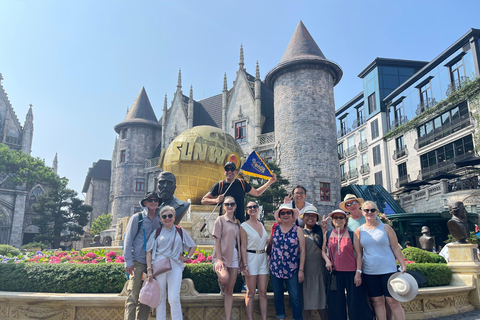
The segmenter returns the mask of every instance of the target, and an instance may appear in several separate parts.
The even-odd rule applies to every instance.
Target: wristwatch
[[[358,269],[357,268],[356,272],[362,274],[362,270]]]

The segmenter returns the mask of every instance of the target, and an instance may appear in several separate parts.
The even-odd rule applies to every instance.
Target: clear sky
[[[115,136],[113,127],[124,119],[127,108],[131,106],[144,85],[158,119],[161,117],[165,93],[170,104],[176,89],[178,70],[182,69],[183,94],[189,95],[189,87],[193,85],[194,99],[199,100],[221,93],[226,72],[230,89],[238,66],[240,43],[244,48],[246,70],[253,74],[258,59],[262,79],[280,60],[299,21],[303,22],[327,58],[339,64],[345,74],[335,89],[336,109],[362,91],[362,81],[356,76],[376,57],[395,58],[430,61],[472,28],[479,28],[480,1],[409,0],[397,1],[320,0],[262,1],[202,1],[180,0],[164,1],[84,0],[80,1],[0,0],[0,18],[2,31],[0,41],[0,71],[4,78],[2,82],[19,119],[23,125],[29,104],[33,104],[35,130],[32,155],[44,159],[49,166],[58,152],[59,174],[70,179],[69,187],[80,193],[89,167],[99,159],[111,159]]]

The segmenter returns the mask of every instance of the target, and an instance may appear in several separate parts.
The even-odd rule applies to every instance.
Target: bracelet
[[[304,269],[300,268],[299,267],[299,271],[305,272],[304,271]]]

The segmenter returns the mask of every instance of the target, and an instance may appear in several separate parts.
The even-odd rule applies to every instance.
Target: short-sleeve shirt
[[[218,195],[223,194],[226,196],[232,196],[235,200],[237,206],[236,207],[235,216],[241,223],[245,221],[245,214],[244,205],[245,193],[249,193],[252,188],[250,184],[242,179],[243,185],[239,179],[235,179],[231,187],[226,191],[230,184],[224,180],[223,183],[222,190],[219,190],[220,181],[211,188],[210,193],[212,196],[217,197]],[[222,210],[223,206],[220,207],[219,215],[222,215]]]
[[[229,219],[227,215],[222,215],[216,219],[214,226],[213,232],[213,236],[218,239],[220,239],[222,260],[227,267],[232,267],[234,249],[237,245],[237,253],[239,253],[238,247],[240,243],[240,228],[239,224],[235,221]],[[214,246],[213,254],[212,259],[215,264],[218,259],[216,253],[216,249]]]

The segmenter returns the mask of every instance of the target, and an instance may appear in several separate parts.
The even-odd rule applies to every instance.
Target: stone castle
[[[32,220],[36,214],[31,210],[31,205],[36,202],[37,197],[41,194],[45,192],[45,187],[40,184],[14,186],[6,181],[7,175],[0,175],[0,244],[7,244],[18,247],[27,243],[32,242],[33,238],[39,231],[38,227],[32,224]],[[33,115],[32,104],[27,113],[23,126],[21,125],[5,90],[2,83],[3,77],[0,73],[0,142],[14,150],[20,150],[29,155],[31,154],[34,129]],[[52,166],[56,173],[57,171],[58,163],[56,154]]]
[[[141,210],[139,202],[145,192],[155,189],[157,176],[161,169],[157,165],[168,145],[182,132],[196,126],[207,125],[219,128],[232,135],[242,148],[245,156],[254,150],[267,161],[276,160],[282,169],[282,173],[293,185],[302,184],[308,189],[307,200],[315,204],[323,212],[328,212],[337,206],[340,201],[340,174],[336,140],[335,111],[333,89],[342,77],[342,71],[338,65],[326,58],[302,22],[300,21],[279,64],[267,74],[265,81],[261,80],[259,63],[256,64],[255,77],[245,70],[243,46],[240,47],[239,67],[232,87],[228,88],[226,74],[223,80],[223,90],[219,94],[199,101],[195,101],[192,85],[187,96],[182,91],[181,70],[178,75],[177,87],[169,108],[166,94],[160,120],[156,115],[143,87],[123,121],[114,127],[117,135],[111,160],[99,160],[89,169],[82,192],[86,193],[86,203],[94,207],[90,222],[103,213],[112,212],[114,226],[117,218],[127,217]]]

